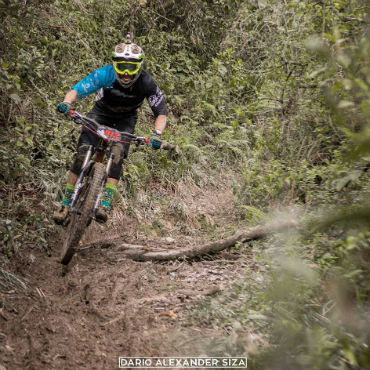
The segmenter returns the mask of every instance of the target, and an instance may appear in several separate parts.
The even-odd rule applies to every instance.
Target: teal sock
[[[66,206],[69,207],[70,205],[71,200],[74,189],[74,185],[72,185],[67,183],[64,194],[64,197],[61,204]]]
[[[104,206],[108,209],[106,210],[110,210],[111,202],[113,198],[114,194],[116,190],[116,185],[111,184],[107,183],[104,190],[104,193],[102,202],[102,206]]]

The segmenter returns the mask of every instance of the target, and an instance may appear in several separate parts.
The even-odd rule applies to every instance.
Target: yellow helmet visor
[[[141,63],[141,62],[120,61],[119,61],[114,61],[113,64],[114,70],[119,74],[123,74],[127,73],[130,75],[134,75],[138,73],[140,69]]]

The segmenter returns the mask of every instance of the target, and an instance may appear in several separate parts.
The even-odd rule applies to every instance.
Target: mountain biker
[[[70,91],[66,94],[63,102],[57,105],[58,111],[67,115],[73,102],[98,91],[93,108],[86,116],[95,119],[98,123],[112,127],[118,130],[133,133],[137,120],[137,111],[146,97],[155,117],[154,130],[150,138],[150,145],[155,149],[159,149],[161,144],[161,135],[166,126],[167,109],[163,94],[149,73],[143,69],[144,54],[142,49],[137,44],[133,43],[128,35],[125,42],[116,45],[112,54],[113,62],[94,71],[72,87]],[[90,145],[96,145],[98,140],[96,135],[83,127],[78,143],[76,153],[68,177],[63,199],[59,208],[54,212],[53,219],[58,224],[63,224],[69,212],[69,207],[75,184],[79,175],[85,155]],[[111,207],[111,203],[122,169],[122,161],[128,156],[129,144],[114,142],[112,150],[115,156],[108,177],[101,204],[96,213],[96,220],[101,223],[106,222],[108,217],[107,213]]]

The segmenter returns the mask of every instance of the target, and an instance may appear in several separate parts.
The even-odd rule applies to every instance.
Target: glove
[[[153,149],[157,150],[161,148],[161,137],[158,135],[154,133],[149,138],[150,141],[149,144]]]
[[[57,111],[61,113],[63,113],[67,116],[69,115],[69,111],[71,108],[71,103],[67,102],[62,102],[57,105]]]

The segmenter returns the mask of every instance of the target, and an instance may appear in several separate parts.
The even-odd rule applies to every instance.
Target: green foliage
[[[306,263],[302,265],[302,258],[292,260],[287,264],[286,252],[281,251],[280,264],[278,259],[272,274],[272,282],[263,296],[268,306],[273,308],[274,313],[272,337],[280,343],[274,348],[268,349],[262,359],[267,364],[272,361],[278,361],[281,368],[294,364],[296,368],[343,368],[347,363],[362,368],[369,366],[367,351],[368,334],[363,332],[362,328],[368,326],[369,272],[363,260],[370,253],[369,235],[368,231],[357,234],[363,224],[358,223],[356,228],[349,232],[343,241],[339,241],[337,229],[321,235],[317,234],[308,242],[316,246],[312,260],[308,255],[305,257]],[[299,247],[295,250],[302,250],[307,242],[303,239],[293,241]],[[358,296],[359,290],[364,295]],[[290,245],[285,243],[284,249]]]
[[[277,203],[302,203],[314,216],[320,206],[332,211],[320,216],[318,225],[307,224],[307,232],[327,224],[325,231],[311,238],[295,240],[296,248],[288,248],[291,242],[279,240],[280,247],[272,248],[272,255],[281,250],[280,260],[268,258],[267,263],[274,266],[269,275],[269,282],[260,287],[249,278],[242,283],[243,291],[237,285],[233,291],[216,301],[212,300],[199,309],[197,318],[202,324],[228,328],[237,320],[245,328],[258,327],[271,346],[251,358],[251,368],[368,368],[369,362],[367,345],[369,338],[360,328],[368,326],[369,274],[364,261],[368,260],[369,249],[367,227],[363,222],[368,219],[370,213],[359,206],[368,200],[369,188],[367,172],[369,164],[369,43],[365,18],[368,5],[364,2],[350,2],[346,8],[342,2],[332,1],[319,4],[312,2],[290,2],[288,7],[279,6],[278,2],[270,1],[255,5],[251,3],[242,4],[224,47],[236,50],[235,57],[240,59],[247,73],[253,71],[255,79],[249,81],[253,87],[237,98],[245,103],[235,110],[245,121],[232,117],[245,131],[238,132],[248,149],[246,156],[240,155],[241,172],[244,183],[239,192],[240,214],[250,220],[254,220],[260,216],[254,211],[262,206],[270,207]],[[217,93],[211,100],[213,106],[220,107],[220,101],[231,101],[227,94],[227,84],[223,81],[222,97],[218,100]],[[225,159],[231,140],[225,141],[222,151]],[[344,320],[345,311],[351,316],[352,324]],[[336,293],[342,289],[345,297]],[[250,295],[259,293],[252,301]],[[225,128],[218,124],[217,131]],[[213,129],[213,135],[221,134]]]
[[[236,285],[232,292],[216,301],[209,299],[198,313],[198,320],[205,325],[213,324],[231,331],[252,327],[272,347],[254,352],[246,340],[252,355],[250,368],[352,368],[368,366],[365,335],[356,327],[342,321],[341,310],[351,296],[358,326],[368,322],[363,317],[369,302],[368,271],[363,263],[369,258],[368,232],[362,222],[369,215],[361,206],[368,197],[369,143],[369,74],[368,2],[364,0],[289,1],[265,0],[251,1],[229,0],[182,2],[178,0],[161,1],[53,0],[48,2],[12,0],[1,5],[2,28],[0,32],[0,122],[2,133],[0,151],[0,228],[2,254],[8,256],[34,244],[46,248],[48,236],[55,231],[49,219],[50,210],[62,195],[64,173],[70,165],[79,130],[55,112],[55,106],[74,83],[96,68],[110,62],[110,51],[130,30],[146,54],[146,68],[154,77],[164,92],[169,106],[169,125],[164,138],[180,146],[183,155],[175,160],[160,152],[133,151],[126,164],[120,188],[133,215],[142,207],[155,215],[170,214],[186,230],[190,215],[184,204],[160,199],[158,195],[174,193],[178,182],[186,178],[198,185],[213,182],[224,172],[235,174],[236,212],[242,220],[255,223],[265,219],[273,206],[288,204],[302,205],[315,221],[307,223],[306,232],[289,240],[274,239],[266,256],[267,273],[260,277],[247,270],[248,278]],[[145,135],[152,130],[152,120],[150,108],[144,105],[136,132]],[[92,106],[93,98],[78,102],[77,109],[85,113]],[[194,217],[206,231],[213,233],[215,228],[199,215]],[[244,341],[234,346],[234,350],[243,351]],[[160,235],[160,220],[156,220],[155,227]],[[275,252],[279,259],[270,259]],[[159,208],[153,209],[152,199]],[[347,295],[336,294],[342,289]],[[322,215],[321,208],[330,212]]]

